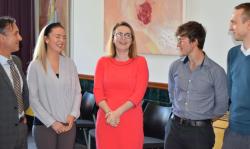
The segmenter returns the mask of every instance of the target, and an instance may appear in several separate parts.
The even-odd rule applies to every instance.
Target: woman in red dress
[[[141,103],[147,87],[148,79],[148,70],[147,63],[144,57],[137,55],[135,38],[133,29],[127,22],[120,22],[114,26],[109,43],[109,56],[100,58],[97,64],[96,68],[94,84],[94,93],[96,101],[99,107],[97,118],[96,131],[96,139],[97,149],[143,149],[143,140],[144,136],[143,131],[143,112],[141,107]]]

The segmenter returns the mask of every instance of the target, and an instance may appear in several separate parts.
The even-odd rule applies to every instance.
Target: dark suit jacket
[[[10,80],[5,71],[2,65],[0,63],[0,149],[2,145],[8,146],[8,144],[12,144],[16,141],[16,137],[18,137],[18,131],[17,127],[19,124],[17,99]],[[14,56],[12,56],[14,61],[17,66],[22,77],[23,83],[23,91],[22,89],[24,103],[24,107],[25,111],[28,108],[29,104],[29,99],[28,88],[27,84],[26,79],[22,70],[21,61],[18,57]]]

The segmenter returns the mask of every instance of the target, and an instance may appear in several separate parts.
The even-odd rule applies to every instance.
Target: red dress
[[[97,104],[104,99],[112,110],[114,110],[129,100],[134,104],[134,107],[123,113],[120,118],[120,122],[117,127],[113,127],[107,124],[106,125],[105,114],[103,110],[99,108],[97,117],[96,130],[96,139],[97,149],[143,149],[143,141],[144,136],[143,131],[143,114],[141,106],[141,102],[145,93],[147,87],[148,79],[148,69],[146,61],[144,57],[138,56],[138,57],[130,59],[127,61],[122,62],[109,57],[104,57],[100,58],[96,67],[95,77],[94,84],[94,93]]]

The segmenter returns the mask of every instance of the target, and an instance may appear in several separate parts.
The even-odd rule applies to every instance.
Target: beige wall
[[[97,59],[104,54],[103,45],[103,24],[104,20],[103,16],[104,6],[104,0],[72,0],[71,25],[71,57],[73,58],[77,65],[79,73],[94,75],[95,66]],[[204,49],[208,56],[213,59],[225,68],[226,68],[226,58],[228,49],[235,44],[228,33],[229,19],[230,21],[231,14],[235,5],[243,2],[247,2],[247,0],[218,0],[186,0],[185,15],[185,20],[195,20],[201,22],[206,28],[207,32],[207,37]],[[169,66],[174,60],[178,58],[177,56],[155,55],[145,55],[146,59],[147,59],[150,73],[150,81],[157,82],[167,83],[168,74]]]

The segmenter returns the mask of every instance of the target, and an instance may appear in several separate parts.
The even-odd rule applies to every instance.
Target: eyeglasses
[[[118,32],[114,34],[116,38],[122,39],[121,38],[123,37],[125,39],[131,39],[132,38],[132,34],[130,33],[126,33]]]

